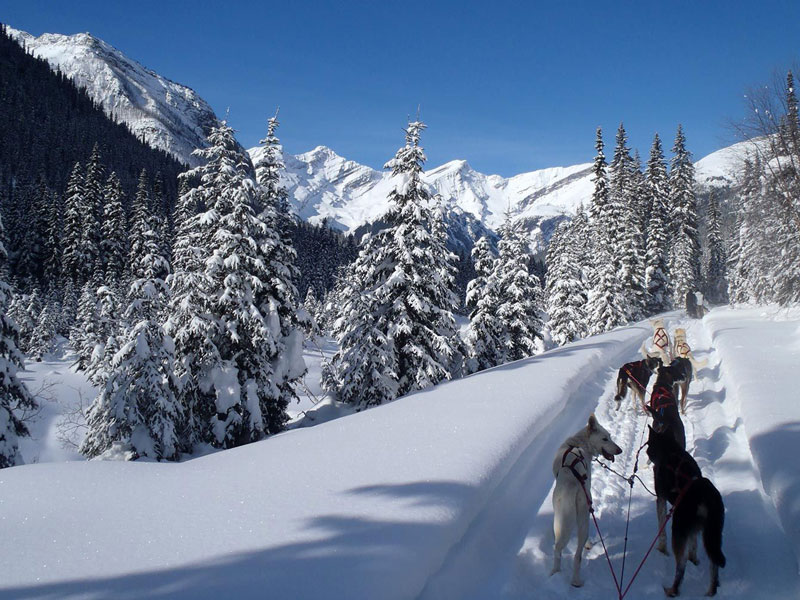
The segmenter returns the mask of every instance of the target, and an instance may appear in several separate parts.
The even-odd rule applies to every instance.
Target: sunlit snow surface
[[[571,589],[566,573],[549,577],[552,555],[551,461],[555,448],[594,411],[624,450],[614,466],[630,473],[647,422],[629,403],[613,411],[613,383],[617,366],[636,357],[642,340],[651,334],[649,324],[621,329],[400,399],[393,403],[309,428],[290,431],[258,443],[176,464],[108,462],[77,462],[30,465],[0,471],[1,598],[580,598],[602,599],[617,597],[605,560],[597,544],[584,561],[585,588]],[[722,572],[721,598],[796,598],[800,592],[796,539],[799,470],[785,451],[798,447],[800,407],[792,384],[800,342],[800,312],[717,309],[702,322],[668,317],[669,326],[685,326],[696,357],[709,360],[690,390],[686,445],[720,490],[727,508],[723,547],[729,564]],[[619,574],[629,485],[595,467],[592,486],[598,517]],[[626,582],[656,531],[655,502],[638,484],[633,491]],[[652,555],[634,584],[629,598],[661,598],[674,568],[671,556]],[[706,590],[707,561],[701,550],[701,565],[688,567],[681,597],[696,598]],[[639,466],[645,481],[653,482],[644,458]]]

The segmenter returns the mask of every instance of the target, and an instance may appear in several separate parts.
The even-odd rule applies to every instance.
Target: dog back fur
[[[721,495],[710,480],[702,476],[699,466],[689,453],[677,445],[673,437],[650,428],[647,453],[654,466],[654,475],[660,524],[663,523],[665,501],[674,506],[672,529],[672,543],[676,564],[675,578],[671,587],[664,589],[668,596],[677,596],[685,570],[688,548],[688,558],[697,564],[696,549],[696,535],[701,532],[704,546],[711,563],[710,583],[707,595],[714,595],[719,585],[719,568],[725,567],[726,559],[722,551],[722,534],[724,523],[724,505]]]
[[[652,375],[662,364],[660,357],[656,356],[649,356],[642,360],[627,363],[619,369],[616,385],[616,394],[614,399],[616,402],[616,410],[620,409],[621,400],[626,397],[629,388],[637,400],[643,408],[646,389]]]

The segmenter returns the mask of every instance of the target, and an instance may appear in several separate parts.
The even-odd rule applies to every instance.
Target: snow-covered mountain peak
[[[86,90],[111,118],[126,124],[133,133],[155,148],[165,150],[186,164],[197,164],[197,159],[191,156],[192,150],[205,145],[207,129],[218,121],[210,106],[192,89],[165,78],[128,57],[106,42],[88,33],[69,35],[46,33],[36,37],[26,32],[8,27],[9,33],[35,55],[47,60],[53,68],[59,70]]]

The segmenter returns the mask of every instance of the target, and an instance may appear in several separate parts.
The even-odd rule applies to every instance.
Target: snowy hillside
[[[630,474],[648,421],[629,403],[615,413],[612,399],[616,367],[635,358],[650,325],[634,325],[402,398],[387,405],[306,429],[287,432],[258,443],[180,463],[73,462],[30,465],[0,470],[0,560],[4,566],[0,598],[209,598],[476,599],[571,598],[598,600],[617,596],[600,544],[588,551],[584,566],[585,588],[571,589],[567,573],[549,576],[552,557],[552,458],[556,447],[594,411],[623,450],[614,467]],[[686,446],[722,493],[727,512],[722,546],[729,562],[722,572],[720,598],[798,598],[800,467],[784,453],[800,446],[799,411],[790,377],[800,355],[800,312],[716,309],[701,322],[668,317],[669,327],[685,326],[696,357],[710,361],[690,388]],[[618,575],[621,563],[629,485],[595,465],[592,484],[597,514]],[[633,489],[626,583],[656,532],[655,502],[639,483]],[[661,598],[674,569],[672,556],[651,555],[632,587],[629,598]],[[696,598],[705,592],[708,564],[702,550],[700,567],[689,566],[681,597]],[[652,470],[640,460],[642,478],[652,488]]]
[[[153,147],[167,151],[186,164],[196,164],[196,159],[190,153],[196,148],[204,146],[208,127],[216,123],[217,119],[212,109],[194,90],[169,80],[137,63],[109,44],[87,33],[65,35],[48,33],[35,37],[25,32],[9,28],[9,33],[36,55],[44,59],[86,89],[87,93],[114,119],[126,123],[132,132]]]

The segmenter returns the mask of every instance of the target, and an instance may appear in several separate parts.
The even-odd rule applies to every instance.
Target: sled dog
[[[653,327],[654,331],[652,341],[652,345],[648,350],[646,341],[642,344],[641,352],[646,357],[655,356],[659,356],[663,364],[669,364],[672,359],[670,340],[662,318],[649,321]]]
[[[680,417],[676,395],[676,389],[671,369],[667,367],[660,367],[646,411],[654,418],[653,428],[659,433],[669,433],[681,449],[685,448],[685,429]]]
[[[562,552],[571,537],[573,528],[577,527],[577,543],[574,559],[571,584],[576,587],[582,586],[583,582],[580,576],[580,569],[583,551],[588,538],[589,524],[589,502],[591,502],[591,462],[594,457],[602,454],[607,460],[614,461],[614,457],[623,451],[612,441],[608,432],[597,421],[593,413],[589,418],[586,426],[564,441],[556,453],[553,465],[553,471],[556,482],[553,496],[555,546],[552,574],[561,571],[561,558]]]
[[[616,394],[614,399],[616,402],[616,410],[620,410],[621,400],[626,397],[628,388],[633,394],[634,398],[638,400],[643,409],[645,405],[644,399],[647,386],[652,374],[662,365],[661,359],[656,356],[649,356],[643,360],[627,363],[619,369],[616,386]]]
[[[666,534],[662,529],[666,516],[666,502],[675,506],[672,519],[672,547],[676,565],[675,574],[672,586],[664,589],[667,596],[673,597],[679,595],[679,587],[684,575],[688,550],[688,560],[698,565],[697,550],[697,534],[702,533],[704,547],[711,563],[710,583],[706,596],[715,596],[719,583],[719,568],[725,566],[726,559],[722,551],[722,534],[724,522],[724,505],[721,495],[710,480],[702,476],[700,469],[691,455],[677,445],[671,435],[656,432],[651,426],[648,441],[647,454],[654,466],[654,478],[657,497],[657,511],[660,531],[658,549],[666,554]]]
[[[673,394],[677,403],[679,395],[681,413],[685,415],[686,411],[686,404],[689,386],[693,379],[694,370],[691,361],[687,358],[677,357],[667,366],[662,366],[659,370],[659,376],[662,373],[669,376],[673,383]]]
[[[691,348],[686,339],[686,330],[683,328],[676,328],[673,337],[672,354],[673,356],[687,359],[691,362],[695,377],[696,376],[697,370],[703,367],[708,363],[707,359],[699,361],[693,357]]]

